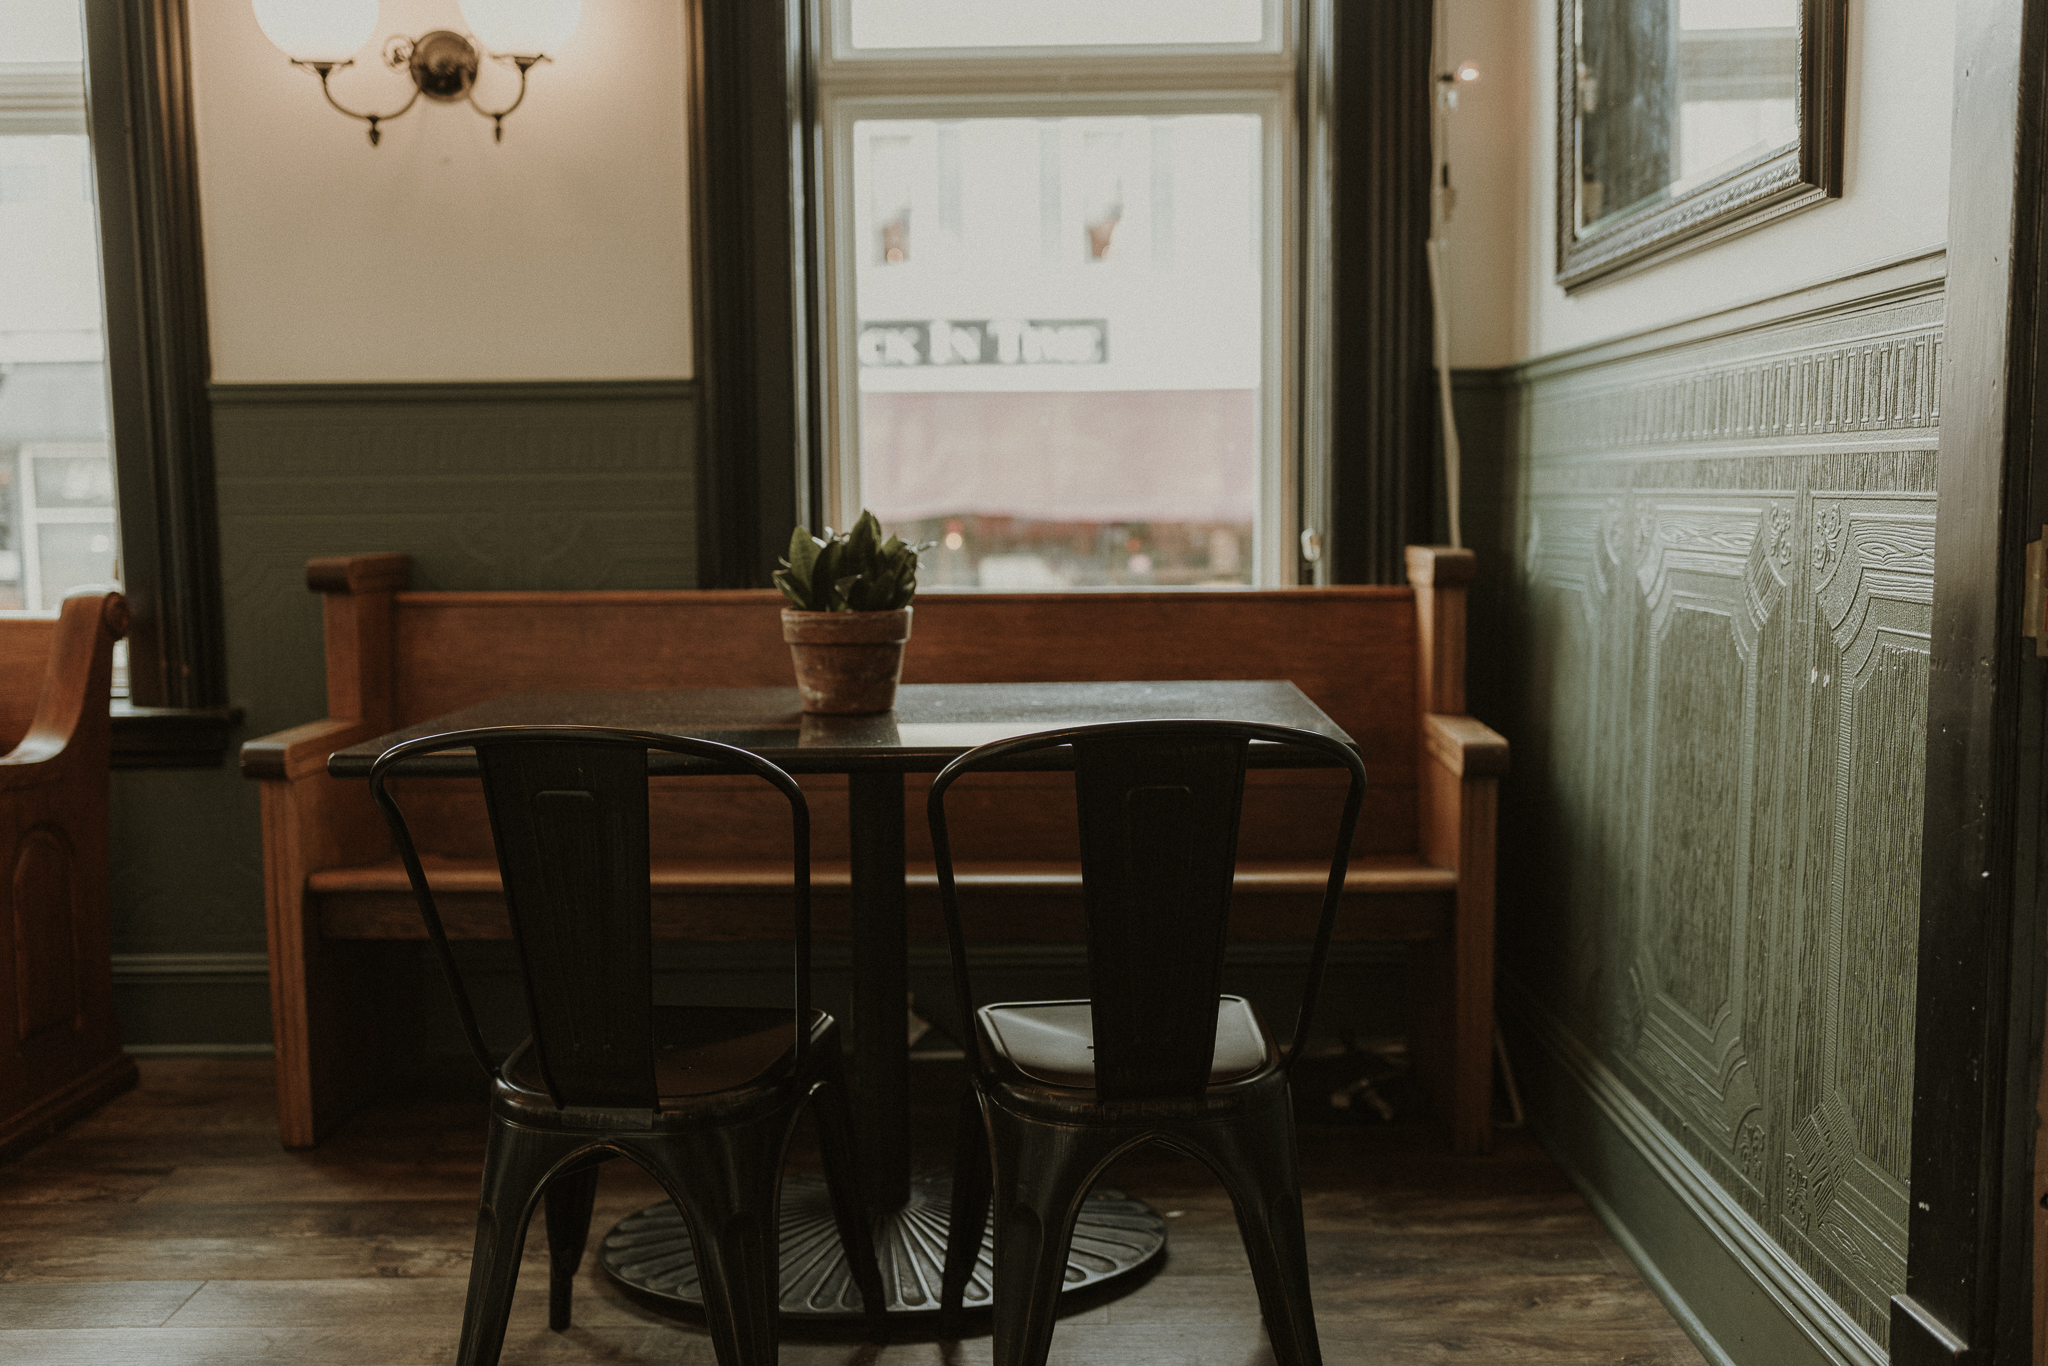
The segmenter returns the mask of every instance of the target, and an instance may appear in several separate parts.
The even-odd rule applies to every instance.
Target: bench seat
[[[1369,776],[1337,936],[1406,945],[1411,1056],[1459,1151],[1482,1151],[1490,1144],[1494,826],[1507,742],[1464,713],[1464,587],[1475,571],[1470,551],[1411,547],[1408,586],[926,595],[917,601],[904,683],[1132,682],[1189,679],[1289,679],[1357,742]],[[408,592],[406,556],[382,554],[312,561],[306,583],[323,598],[328,716],[244,744],[241,770],[260,784],[281,1134],[289,1147],[314,1145],[420,1047],[405,998],[424,930],[387,830],[362,782],[336,780],[325,769],[331,752],[509,693],[589,688],[599,660],[604,688],[789,687],[792,669],[771,591]],[[749,778],[656,779],[650,792],[655,933],[674,940],[768,940],[787,935],[790,825],[781,798]],[[1062,773],[997,773],[966,778],[950,798],[969,934],[985,943],[1080,943],[1084,927],[1072,780]],[[1342,776],[1324,769],[1248,772],[1232,939],[1306,942],[1317,919]],[[487,940],[509,935],[488,824],[476,785],[421,777],[393,784],[417,828],[444,919],[456,937]],[[808,775],[817,935],[842,940],[850,933],[850,792],[845,775]],[[943,940],[924,806],[930,775],[909,774],[904,787],[908,934],[918,942]]]
[[[655,934],[662,939],[730,942],[787,938],[788,869],[763,862],[657,860],[651,870]],[[956,870],[972,937],[980,941],[1071,943],[1081,937],[1079,866],[1070,862],[961,863]],[[1446,935],[1454,909],[1457,875],[1412,857],[1381,856],[1357,860],[1349,870],[1335,938],[1350,941],[1427,941]],[[394,858],[363,865],[321,869],[308,876],[307,891],[317,906],[321,934],[328,939],[419,940],[427,937],[402,864]],[[1296,862],[1244,862],[1235,879],[1243,939],[1298,942],[1313,936],[1328,866]],[[496,861],[429,856],[422,861],[450,938],[508,940],[510,933]],[[818,939],[847,940],[851,929],[849,863],[829,860],[813,867],[814,934]],[[943,941],[935,867],[928,862],[907,866],[907,924],[911,940]]]

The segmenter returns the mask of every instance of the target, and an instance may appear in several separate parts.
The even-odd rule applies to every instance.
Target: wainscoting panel
[[[212,392],[231,699],[246,709],[246,724],[233,742],[321,717],[325,709],[320,602],[304,585],[304,562],[313,556],[400,550],[413,555],[413,586],[437,589],[689,588],[694,576],[695,390],[689,382],[218,387]],[[233,770],[124,772],[115,774],[113,820],[116,995],[127,1041],[140,1050],[262,1049],[269,1041],[257,789]]]
[[[1803,1326],[1820,1359],[1882,1361],[1890,1296],[1904,1287],[1914,982],[1942,316],[1941,261],[1936,256],[1678,330],[1533,364],[1513,376],[1521,441],[1500,466],[1505,511],[1488,570],[1505,580],[1487,636],[1512,642],[1499,672],[1503,728],[1518,750],[1507,800],[1502,913],[1502,970],[1531,1027],[1521,1045],[1551,1052],[1566,1037],[1591,1063],[1548,1067],[1557,1077],[1611,1076],[1707,1178],[1727,1217],[1773,1244],[1750,1274],[1803,1280],[1773,1298],[1783,1306],[1825,1302],[1841,1321]],[[1597,1189],[1601,1164],[1569,1151],[1560,1154]],[[1600,1192],[1617,1219],[1631,1217],[1625,1192]],[[1709,1336],[1739,1329],[1694,1314]]]
[[[694,584],[694,390],[687,382],[589,384],[217,386],[214,419],[231,687],[257,734],[325,714],[318,599],[304,588],[303,565],[310,556],[402,550],[413,556],[412,587],[424,589],[686,588]]]

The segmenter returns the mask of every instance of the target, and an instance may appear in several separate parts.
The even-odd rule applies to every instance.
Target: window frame
[[[819,481],[819,509],[832,525],[848,525],[859,512],[859,369],[854,350],[857,262],[854,126],[863,119],[1154,115],[1216,113],[1251,114],[1261,119],[1261,228],[1262,344],[1260,368],[1258,509],[1254,520],[1251,588],[1295,584],[1304,489],[1325,476],[1319,461],[1305,460],[1301,431],[1301,241],[1304,209],[1300,169],[1302,141],[1295,0],[1265,0],[1267,38],[1257,45],[858,50],[850,47],[851,0],[830,0],[814,85],[813,127],[817,136]],[[1050,60],[1059,62],[1057,89],[1047,83]]]
[[[185,0],[84,0],[86,105],[98,201],[110,419],[124,592],[129,602],[129,701],[115,708],[113,738],[116,767],[216,767],[224,761],[241,710],[228,704],[209,383],[210,367],[187,15]]]

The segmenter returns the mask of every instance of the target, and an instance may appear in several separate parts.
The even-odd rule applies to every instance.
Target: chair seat
[[[661,1103],[732,1090],[784,1076],[793,1065],[792,1011],[773,1008],[705,1008],[657,1006],[653,1008],[656,1090]],[[544,1096],[547,1090],[530,1040],[505,1061],[506,1080],[521,1090]],[[822,1040],[834,1027],[830,1015],[812,1010],[812,1038]]]
[[[994,1004],[976,1011],[984,1041],[995,1056],[1029,1079],[1057,1087],[1092,1091],[1096,1085],[1091,1001],[1084,1000]],[[1240,1080],[1261,1070],[1274,1054],[1270,1041],[1255,1011],[1243,997],[1225,995],[1218,998],[1216,1038],[1210,1073],[1211,1085]]]

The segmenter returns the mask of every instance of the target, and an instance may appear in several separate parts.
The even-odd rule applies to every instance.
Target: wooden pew
[[[0,619],[0,742],[10,747],[0,760],[0,909],[0,1012],[8,1045],[0,1050],[0,1158],[37,1141],[136,1082],[135,1064],[122,1050],[112,1002],[108,855],[111,651],[127,627],[127,603],[120,593],[81,593],[66,599],[57,619]]]
[[[1410,587],[1045,594],[928,594],[918,600],[905,683],[1290,678],[1361,744],[1370,781],[1338,936],[1411,944],[1411,1034],[1460,1151],[1482,1151],[1490,1141],[1494,802],[1507,744],[1463,713],[1463,596],[1474,562],[1466,551],[1411,549]],[[281,1131],[290,1147],[314,1144],[375,1085],[402,1017],[387,998],[404,946],[424,936],[406,881],[364,784],[330,779],[324,765],[332,751],[495,695],[544,689],[792,685],[773,592],[406,592],[404,556],[368,555],[311,562],[307,584],[324,596],[329,717],[245,744],[242,771],[261,782]],[[766,789],[742,779],[661,780],[654,791],[654,884],[657,933],[684,940],[786,938],[787,826]],[[955,839],[972,934],[981,941],[1078,941],[1081,909],[1071,780],[1051,773],[979,776],[954,789]],[[1328,772],[1268,771],[1249,775],[1233,935],[1243,939],[1304,940],[1315,924],[1341,777]],[[509,935],[481,801],[473,786],[424,781],[407,791],[439,906],[453,934],[484,939]],[[846,778],[804,777],[812,797],[816,934],[827,939],[849,934]],[[926,778],[906,782],[911,937],[942,939],[924,809]]]

